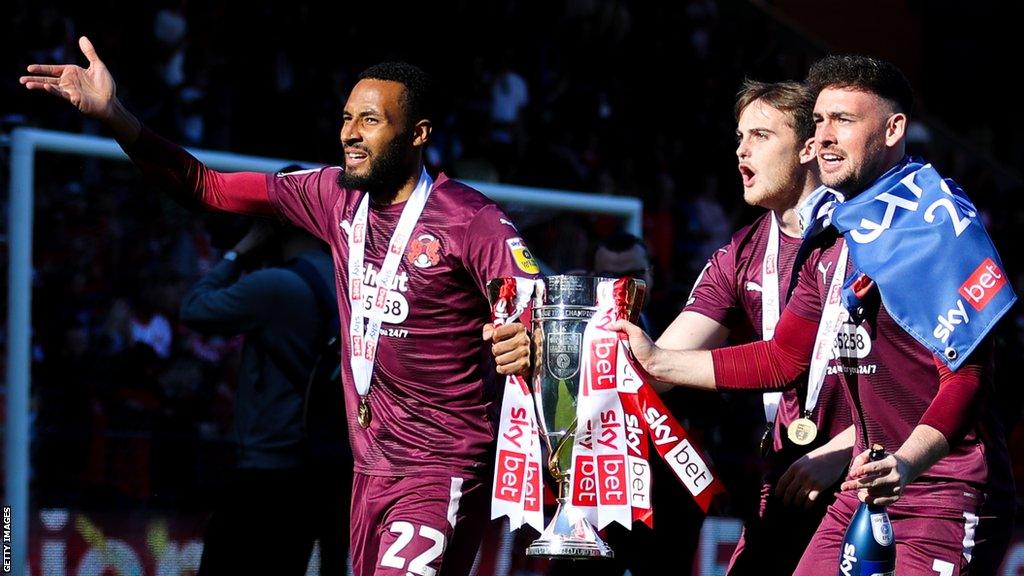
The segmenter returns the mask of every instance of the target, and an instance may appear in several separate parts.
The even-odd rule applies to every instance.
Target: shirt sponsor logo
[[[963,284],[958,291],[976,311],[982,311],[993,297],[1001,290],[1006,283],[1005,274],[992,259],[987,258],[982,263]]]
[[[518,268],[522,271],[529,274],[538,274],[540,271],[528,248],[520,237],[516,237],[505,240],[512,254]]]
[[[846,322],[841,326],[834,342],[833,348],[835,357],[840,358],[849,358],[864,359],[870,354],[872,346],[870,336],[863,326],[856,325],[850,322]]]
[[[407,273],[401,270],[391,278],[386,291],[380,286],[379,271],[372,263],[366,263],[363,277],[364,293],[374,295],[374,299],[364,298],[362,302],[366,313],[371,313],[376,298],[383,298],[383,307],[380,312],[382,322],[389,324],[400,324],[407,319],[410,311],[410,305],[404,294],[409,291],[409,278]],[[405,331],[398,332],[382,327],[381,333],[386,336],[406,336]]]
[[[832,365],[826,368],[826,375],[834,375],[842,373],[848,375],[872,375],[877,373],[877,364],[868,364],[864,365],[851,366],[841,365]]]
[[[431,267],[439,263],[441,256],[441,245],[438,239],[434,236],[430,234],[422,234],[410,241],[406,257],[408,262],[421,269]]]

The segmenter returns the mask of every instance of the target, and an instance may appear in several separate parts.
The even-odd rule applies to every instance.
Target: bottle
[[[894,536],[888,515],[884,506],[861,502],[852,518],[841,545],[837,576],[895,576],[896,553]],[[873,444],[870,453],[870,461],[877,461],[886,457],[885,450],[881,445]]]

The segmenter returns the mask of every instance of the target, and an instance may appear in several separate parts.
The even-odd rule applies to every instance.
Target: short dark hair
[[[744,109],[756,101],[760,101],[773,108],[788,115],[787,123],[796,133],[801,143],[814,136],[815,128],[813,118],[814,96],[804,85],[794,82],[788,82],[768,83],[746,79],[738,93],[734,111],[737,123]]]
[[[649,251],[645,242],[640,238],[630,233],[622,231],[618,231],[602,239],[598,244],[597,248],[604,248],[609,251],[617,253],[625,252],[630,250],[635,246],[639,245],[643,250],[644,254],[649,257]]]
[[[424,119],[431,120],[434,116],[436,103],[434,82],[431,76],[419,67],[405,62],[383,62],[370,67],[361,72],[358,76],[358,80],[369,79],[398,82],[406,88],[404,102],[410,121],[414,123]]]
[[[912,111],[913,101],[913,92],[909,82],[899,68],[887,61],[861,55],[830,55],[812,64],[805,82],[816,98],[822,90],[829,88],[845,88],[870,92],[893,103],[898,111],[910,115]]]

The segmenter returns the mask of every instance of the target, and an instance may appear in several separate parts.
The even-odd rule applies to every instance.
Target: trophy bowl
[[[546,454],[548,470],[558,485],[558,505],[553,518],[537,540],[528,547],[526,555],[554,558],[582,559],[587,558],[612,558],[613,553],[581,511],[572,505],[570,476],[573,444],[577,424],[576,411],[581,379],[581,359],[584,332],[588,322],[598,310],[598,288],[602,282],[615,282],[613,278],[564,275],[544,277],[535,290],[532,305],[533,374],[530,382],[536,410],[539,432]],[[625,309],[631,322],[638,320],[646,289],[643,280],[628,278],[622,282]]]

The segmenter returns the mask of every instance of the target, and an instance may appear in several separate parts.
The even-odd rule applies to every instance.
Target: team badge
[[[434,236],[430,234],[421,234],[421,235],[409,241],[406,257],[409,262],[418,268],[428,268],[435,265],[440,261],[441,253],[441,246],[439,240]]]
[[[540,271],[530,252],[523,241],[521,237],[516,237],[505,240],[511,252],[518,268],[524,272],[530,274],[538,274]]]

